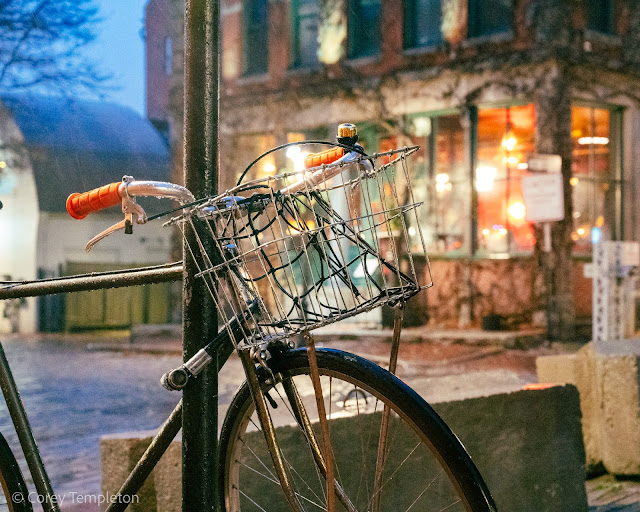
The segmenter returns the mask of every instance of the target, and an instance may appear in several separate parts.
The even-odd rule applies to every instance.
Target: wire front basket
[[[198,276],[205,280],[221,317],[237,346],[260,345],[273,340],[286,339],[305,330],[311,330],[386,305],[401,305],[422,289],[431,286],[431,275],[418,215],[419,203],[414,200],[406,158],[418,149],[410,147],[367,156],[359,156],[349,163],[337,163],[252,181],[238,186],[191,209],[168,223],[180,226],[199,271]],[[194,236],[186,236],[191,229]]]

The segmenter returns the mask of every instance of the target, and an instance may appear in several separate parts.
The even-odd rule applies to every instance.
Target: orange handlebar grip
[[[332,163],[340,158],[344,155],[344,147],[334,147],[318,153],[311,154],[306,157],[304,162],[305,168],[315,167],[324,164],[328,164]]]
[[[74,193],[69,196],[66,202],[66,208],[68,213],[75,219],[83,219],[90,213],[95,212],[120,204],[121,200],[119,189],[122,182],[116,182],[92,190],[84,193]]]

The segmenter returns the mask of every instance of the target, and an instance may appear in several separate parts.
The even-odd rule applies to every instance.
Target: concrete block
[[[640,360],[640,342],[632,340],[593,342],[580,349],[576,354],[538,358],[537,365],[539,382],[572,383],[579,389],[587,467],[591,471],[603,466],[609,473],[621,475],[640,475],[640,391],[638,367]]]
[[[104,496],[111,496],[115,495],[152,440],[153,432],[139,432],[134,435],[130,433],[125,433],[102,436],[100,441],[102,476],[102,492]],[[157,512],[156,501],[156,492],[153,479],[149,478],[137,495],[137,499],[133,499],[127,510],[134,512]]]
[[[577,385],[576,372],[576,362],[577,358],[576,354],[564,354],[560,355],[543,356],[536,359],[536,366],[539,383],[557,383]]]
[[[484,476],[496,500],[499,510],[526,512],[584,512],[588,511],[585,487],[585,458],[580,425],[580,405],[577,390],[572,386],[556,386],[548,389],[520,392],[435,404],[434,407],[456,433],[467,448]],[[140,497],[139,510],[180,512],[181,481],[180,477],[181,451],[179,441],[174,441],[147,483],[156,495],[152,497],[145,493]],[[133,467],[130,462],[131,456],[149,443],[148,434],[134,434],[102,437],[103,491],[115,492],[125,477],[123,464]],[[353,419],[345,418],[331,428],[335,439],[342,439],[347,447],[353,438],[349,434],[356,426],[350,424]],[[287,438],[287,427],[278,435],[282,440]],[[262,435],[256,431],[247,435]],[[261,485],[259,478],[254,484]]]
[[[579,396],[575,386],[555,386],[547,389],[522,391],[453,402],[434,404],[436,410],[459,437],[476,463],[495,499],[499,510],[525,512],[584,512],[588,510],[585,486],[585,455],[582,437]]]

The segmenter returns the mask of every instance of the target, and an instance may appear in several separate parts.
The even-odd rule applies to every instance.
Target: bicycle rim
[[[0,512],[32,512],[32,507],[29,501],[29,492],[25,484],[23,476],[12,452],[4,437],[0,433]]]
[[[461,444],[426,402],[394,376],[370,362],[353,355],[331,350],[318,350],[318,360],[326,411],[330,421],[331,453],[334,463],[336,498],[335,511],[382,512],[418,511],[423,512],[494,511],[495,507],[483,481]],[[279,382],[274,386],[264,382],[272,380],[268,371],[259,372],[263,387],[270,397],[270,410],[281,452],[301,511],[327,510],[327,488],[322,469],[313,455],[313,438],[322,446],[320,429],[305,351],[294,351],[273,362],[272,369]],[[281,511],[290,510],[282,492],[253,407],[248,388],[245,383],[232,402],[223,427],[220,444],[222,509],[228,512]],[[293,382],[311,422],[311,434],[300,426],[300,419],[284,387]],[[382,449],[380,442],[385,405],[390,412]]]

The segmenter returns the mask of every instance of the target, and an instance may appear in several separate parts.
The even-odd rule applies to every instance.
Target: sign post
[[[547,296],[546,312],[547,326],[547,335],[551,334],[550,327],[555,314],[552,265],[554,257],[552,239],[552,223],[564,220],[565,214],[563,179],[561,171],[562,161],[560,155],[549,155],[533,154],[528,159],[528,169],[529,173],[522,178],[522,189],[525,208],[525,219],[542,225],[542,234],[543,238],[542,249],[544,256],[544,277]]]

